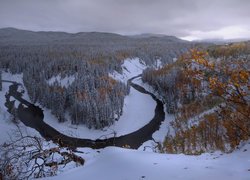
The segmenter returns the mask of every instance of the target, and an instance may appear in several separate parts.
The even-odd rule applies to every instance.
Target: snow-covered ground
[[[126,83],[128,79],[129,79],[140,74],[142,74],[143,70],[147,68],[147,67],[144,62],[140,61],[139,58],[135,58],[133,59],[125,59],[123,64],[122,65],[122,74],[119,73],[115,71],[112,73],[110,73],[110,77],[111,77],[119,81]]]
[[[163,143],[167,134],[168,133],[173,134],[173,130],[170,125],[170,124],[174,119],[174,115],[172,115],[168,114],[165,105],[164,107],[165,115],[165,119],[162,123],[159,130],[154,133],[153,132],[152,138],[153,136],[154,141],[150,140],[143,143],[143,145],[138,149],[140,150],[147,151],[151,152],[155,150],[154,147],[157,145],[156,142],[161,143]],[[147,83],[143,83],[140,77],[138,78],[136,78],[133,82],[143,87],[148,91],[156,95],[160,100],[160,96],[156,94],[156,93],[151,86],[150,87]]]
[[[51,77],[47,82],[50,86],[51,85],[55,83],[56,82],[58,82],[61,87],[66,87],[66,88],[72,84],[75,80],[75,76],[77,76],[77,74],[64,77],[63,79],[60,74],[59,75]]]
[[[231,154],[224,154],[217,152],[210,154],[206,153],[199,156],[189,156],[181,154],[177,155],[169,154],[162,154],[125,149],[113,147],[109,147],[102,150],[98,153],[95,151],[88,149],[81,149],[86,153],[81,156],[87,160],[84,166],[72,169],[69,169],[55,177],[47,179],[61,180],[72,179],[76,180],[79,179],[87,179],[118,180],[164,180],[168,179],[173,180],[213,180],[250,180],[250,142],[240,149],[242,150],[237,150]]]
[[[4,104],[6,102],[5,95],[8,91],[11,84],[9,83],[4,82],[3,84],[2,82],[2,91],[0,91],[0,144],[2,144],[10,138],[17,129],[17,126],[11,121],[12,117],[7,111],[7,109]],[[14,74],[14,75],[8,72],[2,72],[2,80],[6,80],[13,81],[23,84],[23,75],[21,74]],[[36,135],[39,136],[37,132],[34,130],[25,126],[25,125],[20,122],[19,121],[18,125],[20,128],[22,130],[30,134]],[[24,96],[25,99],[29,100],[27,93],[25,93]],[[27,92],[26,90],[25,88],[25,92]]]
[[[72,125],[69,120],[63,123],[58,123],[58,120],[53,116],[49,110],[44,109],[44,115],[45,113],[44,121],[54,128],[67,135],[84,138],[88,138],[93,139],[110,137],[114,136],[114,131],[117,136],[124,135],[135,131],[139,129],[145,125],[153,118],[155,109],[156,103],[149,95],[143,94],[132,88],[131,87],[130,95],[126,96],[124,102],[123,113],[119,120],[109,127],[102,129],[104,130],[99,130],[89,129],[83,125]],[[146,67],[144,63],[137,58],[133,59],[128,59],[124,60],[124,62],[122,66],[123,70],[122,74],[116,73],[118,72],[113,72],[110,76],[117,80],[121,81],[125,83],[127,82],[127,80],[142,73],[142,72]]]
[[[9,134],[12,130],[13,132],[13,126],[12,122],[10,122],[11,117],[9,113],[8,114],[7,109],[4,105],[5,101],[5,96],[6,92],[8,92],[9,87],[9,83],[3,83],[2,86],[2,91],[0,91],[0,123],[1,121],[0,126],[1,133],[0,140],[0,144],[4,143],[9,137],[9,136],[8,132]],[[2,79],[5,79],[6,76],[5,73],[2,73]]]

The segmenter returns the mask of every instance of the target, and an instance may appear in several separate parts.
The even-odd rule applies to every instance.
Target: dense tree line
[[[68,111],[74,124],[84,123],[89,127],[100,128],[112,124],[115,118],[121,116],[124,98],[128,93],[128,89],[126,85],[111,79],[108,75],[109,67],[99,62],[89,61],[85,60],[86,57],[77,54],[66,52],[65,53],[64,48],[61,52],[57,52],[58,48],[54,49],[51,54],[46,47],[29,48],[25,49],[19,47],[10,53],[8,50],[1,54],[4,58],[2,56],[3,64],[3,68],[8,69],[13,73],[23,73],[23,78],[24,84],[28,91],[30,97],[33,102],[38,102],[45,107],[51,109],[53,114],[57,117],[60,122],[65,121],[65,112]],[[62,86],[56,79],[51,85],[47,81],[58,74],[62,77],[70,76],[74,78],[74,82],[67,87]]]
[[[158,70],[151,68],[146,69],[143,73],[142,78],[143,82],[146,82],[153,87],[156,92],[158,92],[163,100],[167,108],[168,113],[174,114],[177,110],[179,104],[187,104],[191,102],[195,99],[199,99],[203,97],[202,90],[197,88],[197,84],[193,83],[191,83],[191,78],[187,76],[187,72],[183,66],[183,62],[179,61],[176,62],[171,64],[169,64]]]
[[[202,51],[193,50],[189,53],[185,54],[177,61],[158,70],[149,69],[143,73],[143,80],[153,86],[154,88],[164,100],[169,111],[175,115],[175,119],[171,124],[175,134],[168,134],[163,145],[163,151],[174,153],[181,153],[194,154],[214,150],[230,151],[236,148],[242,140],[247,140],[250,136],[250,91],[249,86],[250,82],[250,49],[249,42],[237,43],[224,46],[217,46],[209,49],[209,53]]]

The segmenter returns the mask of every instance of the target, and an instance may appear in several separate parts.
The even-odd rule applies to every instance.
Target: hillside
[[[232,153],[228,154],[219,151],[203,154],[198,156],[194,156],[179,154],[162,154],[158,153],[159,149],[154,149],[156,145],[152,140],[144,144],[137,150],[113,147],[108,147],[103,149],[95,150],[88,148],[77,148],[76,155],[83,158],[86,161],[82,167],[72,162],[64,166],[59,166],[51,171],[56,176],[49,178],[41,178],[44,179],[80,179],[83,177],[89,179],[99,179],[101,174],[102,179],[149,179],[149,180],[170,178],[183,180],[190,179],[197,180],[201,178],[206,179],[214,179],[247,180],[249,176],[249,159],[247,158],[250,151],[249,142],[242,143],[237,150]],[[123,73],[119,74],[115,72],[110,75],[120,81],[125,81],[129,78],[141,73],[145,66],[136,60],[126,60],[123,66]],[[111,126],[110,130],[115,129],[117,134],[127,132],[143,125],[136,126],[133,121],[133,117],[128,117],[115,123],[115,126]],[[142,103],[138,111],[150,111],[150,107],[143,110],[143,108],[149,106],[149,101],[145,101],[147,97],[141,97],[140,100],[135,100],[139,95],[132,91],[126,101],[125,106],[131,103]],[[71,131],[67,131],[72,135],[76,135],[84,137],[91,136],[96,138],[100,136],[93,130],[89,130],[84,128],[71,126]],[[153,137],[155,141],[163,142],[167,130],[168,122],[174,119],[168,114],[159,132],[156,132]],[[2,132],[9,133],[15,131],[15,125],[8,121],[11,117],[5,113],[3,117],[6,121],[1,124]],[[66,125],[56,123],[56,119],[49,111],[45,109],[47,116],[47,120],[54,121],[53,125],[57,128],[61,126],[60,131],[67,133]],[[3,73],[2,79],[13,80],[22,83],[22,75],[12,75],[8,73]],[[35,131],[29,128],[28,129],[19,122],[23,132],[40,137]],[[148,123],[143,121],[149,117],[143,112],[141,118],[138,122],[143,123]],[[49,142],[49,146],[44,142],[44,149],[51,150],[47,147],[55,147],[53,143]],[[133,115],[133,113],[127,110],[134,105],[124,109],[124,114]],[[2,93],[6,93],[8,89],[8,84],[4,83],[3,89]],[[4,104],[2,99],[1,104],[1,111],[6,111]],[[7,133],[6,136],[1,138],[1,142],[5,142],[8,138]],[[54,160],[60,161],[60,157],[56,153]],[[107,131],[101,132],[105,134],[111,134]],[[60,151],[68,152],[62,148]],[[24,97],[28,98],[26,92]],[[98,168],[99,173],[95,173]],[[138,79],[135,83],[139,83]],[[145,88],[148,85],[144,84]]]
[[[54,32],[49,32],[42,31],[38,32],[23,30],[12,28],[4,28],[0,30],[0,45],[16,45],[21,44],[25,45],[30,44],[84,44],[88,43],[92,44],[115,43],[121,44],[122,43],[140,43],[154,41],[152,42],[169,43],[188,43],[188,42],[177,38],[172,36],[165,36],[167,35],[161,36],[152,34],[133,36],[125,36],[117,34],[112,33],[100,32],[82,32],[76,33]]]
[[[87,160],[86,165],[82,167],[78,167],[73,169],[70,169],[58,176],[51,178],[46,178],[51,180],[77,179],[85,178],[88,179],[100,179],[109,179],[120,180],[125,179],[132,180],[136,179],[143,180],[163,180],[167,179],[182,180],[198,180],[202,179],[207,180],[213,179],[244,180],[249,179],[249,168],[250,164],[246,157],[249,157],[250,145],[246,144],[242,149],[236,151],[231,154],[222,154],[219,152],[203,154],[200,156],[188,156],[181,154],[177,155],[169,154],[162,154],[146,152],[110,147],[104,149],[99,153],[95,152],[91,152],[91,150],[82,150],[86,153],[91,153],[87,155],[83,155]],[[97,169],[100,173],[95,173]]]
[[[144,82],[152,86],[165,103],[169,113],[173,114],[175,118],[171,125],[174,132],[167,135],[164,144],[163,151],[174,153],[199,154],[204,152],[208,152],[216,150],[220,150],[226,152],[231,152],[237,148],[241,142],[249,139],[250,131],[250,126],[249,122],[250,116],[250,91],[249,87],[250,81],[250,73],[249,75],[250,62],[249,58],[250,50],[249,42],[243,42],[209,47],[207,51],[192,50],[184,55],[172,64],[167,65],[157,70],[148,68],[144,72],[142,78]]]

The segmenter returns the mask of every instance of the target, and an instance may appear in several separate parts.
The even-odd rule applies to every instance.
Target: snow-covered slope
[[[222,154],[218,152],[211,154],[203,154],[199,156],[189,156],[181,154],[180,155],[164,154],[152,153],[126,149],[111,147],[103,149],[100,153],[92,152],[93,155],[91,159],[90,156],[91,150],[86,150],[86,155],[82,155],[87,157],[86,163],[84,166],[72,169],[50,179],[66,180],[71,179],[77,180],[78,179],[86,179],[119,180],[174,180],[224,180],[222,179],[231,180],[250,180],[250,145],[249,143],[240,150],[235,151],[231,154]]]
[[[58,82],[61,87],[66,87],[66,88],[72,84],[75,80],[75,76],[77,75],[73,75],[67,76],[62,78],[60,74],[59,75],[51,77],[47,82],[50,86],[51,85],[56,82]]]
[[[133,59],[125,59],[123,64],[122,65],[122,70],[123,70],[121,74],[115,71],[112,73],[110,73],[110,76],[115,79],[123,82],[126,83],[128,79],[129,79],[140,74],[142,74],[143,70],[147,67],[144,62],[139,60],[139,58],[135,58]]]
[[[157,144],[158,143],[163,143],[168,132],[169,133],[173,134],[173,130],[170,125],[170,124],[174,119],[174,115],[168,114],[167,111],[166,106],[164,107],[165,115],[165,120],[162,122],[159,130],[153,133],[152,138],[155,140],[150,140],[144,143],[143,144],[139,149],[140,150],[142,150],[152,152],[156,149],[154,148]],[[138,78],[136,78],[133,82],[143,87],[148,91],[158,96],[154,91],[153,88],[146,83],[143,83],[140,77]],[[159,97],[158,97],[159,99],[161,98]]]

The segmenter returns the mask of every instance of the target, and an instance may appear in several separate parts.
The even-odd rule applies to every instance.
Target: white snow
[[[1,133],[0,140],[0,144],[4,143],[8,138],[9,140],[10,134],[11,132],[15,131],[15,127],[16,128],[13,122],[11,122],[11,116],[7,111],[7,109],[4,104],[6,102],[5,98],[5,94],[7,93],[9,89],[10,83],[2,83],[2,91],[0,91],[0,122],[1,120],[0,127]],[[2,72],[2,78],[3,80],[18,81],[22,80],[22,76],[21,74],[17,75],[11,75],[10,73]]]
[[[162,63],[161,59],[158,59],[156,60],[154,65],[155,69],[161,69],[163,67],[163,63]]]
[[[146,142],[143,143],[139,149],[140,150],[151,152],[153,152],[156,150],[155,147],[157,145],[156,142],[161,143],[163,143],[168,132],[170,134],[175,134],[173,133],[173,129],[170,124],[175,118],[174,115],[168,114],[167,111],[166,106],[164,106],[165,118],[163,122],[162,122],[159,130],[154,132],[152,136],[154,140],[155,141],[150,140]],[[143,87],[148,91],[154,94],[160,99],[160,97],[153,89],[153,88],[146,83],[143,83],[141,79],[142,78],[136,78],[133,82]]]
[[[165,116],[165,120],[161,123],[159,130],[154,132],[152,136],[153,140],[150,140],[145,142],[140,146],[138,150],[150,152],[157,152],[160,150],[156,148],[159,142],[161,145],[164,141],[167,134],[173,135],[174,133],[174,131],[171,125],[170,124],[174,119],[175,118],[174,115],[171,115],[167,113],[166,107],[164,107]]]
[[[109,147],[102,150],[98,153],[95,151],[91,151],[87,150],[88,154],[82,155],[83,159],[86,155],[86,162],[84,166],[64,171],[57,176],[48,179],[56,180],[77,179],[92,179],[115,180],[164,180],[168,179],[173,180],[219,180],[223,179],[232,180],[250,180],[250,145],[248,142],[241,150],[237,150],[231,154],[225,154],[218,152],[210,154],[206,153],[199,156],[190,156],[181,154],[177,155],[171,154],[162,154],[138,151],[113,147]]]
[[[0,144],[2,144],[11,137],[11,134],[17,130],[17,126],[11,121],[12,117],[7,111],[7,109],[4,104],[6,102],[5,95],[8,91],[11,84],[11,83],[2,82],[2,91],[0,91],[0,135]],[[12,74],[8,72],[2,72],[2,80],[16,81],[17,82],[23,84],[23,75],[21,74]],[[25,131],[34,135],[38,135],[38,133],[34,130],[30,128],[28,128],[23,124],[21,122],[17,123],[21,130]],[[25,93],[24,96],[24,98],[29,100],[27,93]],[[18,103],[18,102],[16,100],[15,105],[16,107]],[[15,100],[11,98],[10,100]],[[26,89],[25,92],[27,92]]]
[[[50,86],[51,85],[57,81],[61,87],[66,87],[66,88],[72,84],[75,80],[75,76],[77,75],[72,75],[64,77],[63,79],[60,74],[59,75],[51,77],[47,82]]]
[[[13,73],[3,71],[2,74],[2,80],[13,81],[21,84],[22,85],[18,87],[18,90],[19,92],[24,91],[23,98],[27,100],[28,101],[30,101],[30,99],[28,95],[27,90],[24,86],[23,80],[23,76],[22,72],[21,74],[11,74]],[[8,92],[9,88],[9,86],[12,84],[10,83],[3,82],[3,87],[2,92],[4,95]],[[5,96],[3,97],[4,99],[4,103],[5,101]]]
[[[173,58],[173,62],[176,62],[178,59],[179,58]]]
[[[125,59],[123,64],[122,65],[122,74],[119,73],[115,71],[112,73],[110,73],[110,77],[111,77],[119,81],[126,83],[128,79],[129,79],[140,74],[142,74],[143,70],[147,68],[147,67],[143,61],[139,61],[141,60],[139,58],[136,58],[132,59]]]

